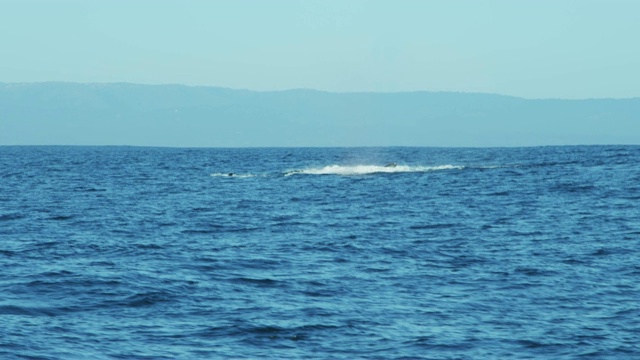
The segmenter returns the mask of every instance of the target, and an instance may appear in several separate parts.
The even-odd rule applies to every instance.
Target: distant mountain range
[[[333,93],[310,90],[297,90],[262,92],[211,87],[197,87],[177,85],[144,85],[123,83],[101,84],[53,83],[0,83],[0,145],[126,145],[194,147],[297,146],[523,146],[589,144],[640,144],[640,99],[532,100],[501,95],[443,92],[364,93]]]

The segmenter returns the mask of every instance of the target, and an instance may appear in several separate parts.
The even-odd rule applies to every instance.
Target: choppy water
[[[177,149],[109,147],[0,147],[0,359],[50,359],[353,358],[508,359],[640,359],[640,146],[591,146],[487,149],[388,148],[326,149]]]

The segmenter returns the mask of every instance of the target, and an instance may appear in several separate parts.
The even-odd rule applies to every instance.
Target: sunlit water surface
[[[0,357],[4,359],[60,359],[343,358],[508,359],[640,359],[640,146],[590,146],[486,149],[389,148],[190,149],[110,147],[0,147]]]

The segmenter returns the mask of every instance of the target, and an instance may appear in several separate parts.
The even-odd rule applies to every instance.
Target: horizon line
[[[477,95],[482,95],[495,96],[534,101],[542,100],[581,101],[598,100],[635,100],[640,99],[640,96],[630,97],[599,97],[577,98],[543,97],[537,97],[535,98],[487,92],[469,91],[441,90],[412,90],[390,91],[368,91],[364,90],[350,91],[330,91],[321,89],[307,88],[292,88],[268,90],[260,90],[244,88],[238,88],[210,85],[199,85],[175,83],[143,83],[123,81],[105,82],[84,82],[70,81],[49,80],[45,81],[6,82],[0,80],[0,84],[7,85],[29,85],[52,84],[87,85],[128,85],[153,87],[172,86],[192,88],[201,88],[222,89],[234,91],[242,91],[258,93],[277,93],[299,91],[305,91],[329,94],[347,95],[352,94],[404,94],[421,93],[444,94]]]
[[[159,145],[132,145],[122,144],[118,145],[112,144],[109,145],[105,144],[0,144],[0,148],[5,147],[89,147],[130,148],[146,148],[169,149],[286,149],[309,148],[408,148],[421,148],[444,149],[499,149],[508,148],[512,149],[519,148],[567,147],[640,147],[640,144],[624,143],[597,143],[595,144],[550,144],[528,145],[523,145],[481,146],[458,146],[454,145],[448,146],[426,145],[364,145],[324,146],[181,146]]]

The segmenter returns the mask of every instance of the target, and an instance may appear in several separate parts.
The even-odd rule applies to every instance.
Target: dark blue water
[[[0,359],[91,359],[326,358],[521,359],[640,359],[640,146],[592,146],[486,149],[387,148],[325,149],[178,149],[110,147],[0,147]]]

